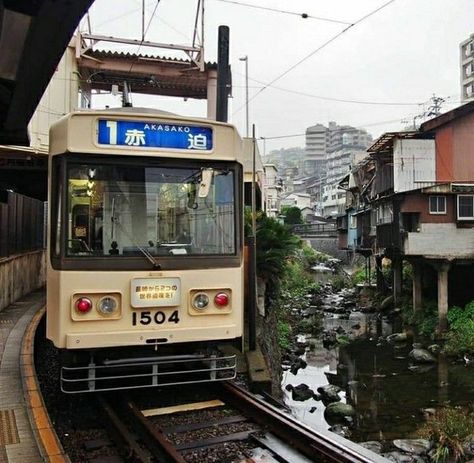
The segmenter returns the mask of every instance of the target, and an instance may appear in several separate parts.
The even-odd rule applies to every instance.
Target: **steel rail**
[[[221,384],[222,399],[239,409],[291,446],[313,461],[324,463],[374,463],[374,459],[361,453],[339,441],[338,436],[332,439],[307,426],[273,406],[263,401],[231,382]],[[381,456],[377,461],[386,461]]]
[[[99,404],[111,425],[109,431],[113,441],[119,447],[119,451],[126,457],[129,458],[133,456],[137,462],[144,463],[151,463],[151,455],[140,447],[132,433],[131,433],[115,411],[110,405],[107,400],[100,396],[98,399]]]
[[[137,424],[138,429],[134,426],[135,430],[139,431],[147,446],[151,449],[153,454],[160,463],[187,463],[174,445],[168,440],[163,432],[156,424],[152,424],[143,414],[137,406],[132,402],[128,401],[127,406],[128,410],[133,418],[133,422]]]

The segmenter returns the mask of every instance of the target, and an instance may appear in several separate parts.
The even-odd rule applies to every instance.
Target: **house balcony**
[[[474,230],[471,228],[458,228],[455,223],[422,223],[419,228],[420,232],[409,232],[404,234],[403,245],[403,251],[405,255],[418,256],[424,256],[444,258],[448,257],[457,258],[467,258],[472,259],[474,255]]]

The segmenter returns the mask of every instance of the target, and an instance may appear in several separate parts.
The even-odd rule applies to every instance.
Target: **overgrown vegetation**
[[[402,313],[404,322],[415,327],[418,334],[424,337],[432,339],[435,337],[438,324],[438,310],[437,303],[432,301],[427,301],[421,310],[414,311],[410,299],[407,297],[402,306]]]
[[[257,248],[256,252],[257,268],[257,275],[266,282],[266,307],[276,314],[277,343],[280,349],[288,349],[293,335],[292,324],[292,311],[308,308],[311,302],[307,295],[317,293],[318,287],[310,271],[311,267],[319,263],[327,262],[330,256],[316,251],[291,232],[288,226],[268,217],[263,213],[259,212],[256,218],[256,234]],[[321,322],[316,316],[304,322],[298,329],[304,332],[316,334],[321,328]],[[251,210],[246,210],[245,232],[248,236],[251,232]]]
[[[447,461],[454,462],[462,461],[465,453],[464,445],[467,440],[474,438],[474,415],[471,409],[463,409],[459,407],[444,407],[436,412],[419,431],[421,437],[427,438],[435,442],[435,450],[432,458],[435,463],[442,463]]]
[[[449,309],[448,314],[449,329],[446,335],[446,342],[444,348],[445,352],[451,355],[457,355],[467,353],[474,353],[474,301],[472,301],[463,308],[465,309],[456,306]]]

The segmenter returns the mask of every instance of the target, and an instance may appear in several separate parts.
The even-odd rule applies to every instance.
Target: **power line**
[[[370,123],[369,123],[356,127],[349,129],[341,129],[342,132],[346,132],[363,130],[367,127],[375,126],[380,125],[398,122],[400,123],[400,118],[395,119]],[[267,137],[259,137],[260,139],[269,140],[279,139],[286,138],[293,138],[302,136],[306,136],[306,133],[299,133],[297,134],[293,134],[277,136]]]
[[[99,28],[105,25],[118,20],[126,16],[130,16],[130,14],[135,13],[139,11],[139,8],[135,8],[119,15],[106,20],[98,24],[94,25],[94,28]]]
[[[143,36],[136,53],[138,55],[143,44],[145,40],[146,34],[147,34],[155,15],[159,4],[161,0],[156,0],[156,3],[151,16],[145,29],[143,33]],[[129,72],[130,74],[135,63],[133,61],[130,67]]]
[[[291,11],[267,7],[240,2],[233,0],[215,0],[221,2],[258,9],[270,11],[285,14],[293,15],[298,16],[304,19],[312,19],[334,23],[346,25],[352,25],[354,24],[346,21],[337,20],[329,18],[322,17],[310,15],[306,13],[299,13]]]
[[[397,0],[390,0],[362,17],[354,23],[347,26],[341,31],[328,40],[304,57],[290,67],[267,84],[260,90],[249,99],[250,102],[254,99],[267,88],[285,76],[293,70],[298,66],[307,60],[326,47],[350,29],[355,26],[361,23],[378,12],[386,7]],[[246,105],[243,105],[233,112],[234,115]]]
[[[262,81],[249,77],[249,79],[255,82],[271,88],[285,92],[322,100],[356,104],[371,105],[399,106],[418,106],[422,104],[421,102],[384,102],[345,99],[341,98],[329,97],[318,95],[312,94],[305,92],[300,91],[266,84]],[[266,87],[248,87],[251,88],[258,88],[263,89]],[[244,75],[236,71],[232,71],[240,75]]]

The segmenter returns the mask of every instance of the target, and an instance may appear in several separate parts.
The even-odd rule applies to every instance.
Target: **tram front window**
[[[235,190],[234,171],[216,166],[194,167],[161,166],[156,167],[129,165],[82,163],[67,162],[68,223],[66,251],[68,256],[139,256],[149,254],[153,256],[220,255],[232,255],[236,254],[235,217]],[[200,185],[204,174],[211,182],[211,187],[203,189]]]

